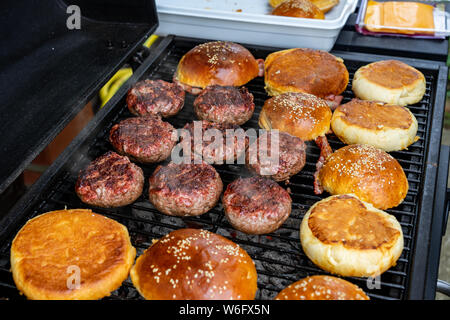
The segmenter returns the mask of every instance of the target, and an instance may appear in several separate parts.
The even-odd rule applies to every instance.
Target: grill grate
[[[157,211],[148,201],[148,178],[157,165],[141,165],[146,178],[143,195],[133,204],[125,207],[112,209],[92,208],[96,212],[117,220],[128,228],[132,241],[139,255],[151,244],[152,239],[161,237],[169,232],[182,227],[202,228],[222,235],[241,245],[254,260],[258,273],[258,288],[257,299],[272,299],[278,292],[289,284],[309,275],[326,273],[314,265],[303,253],[299,238],[299,226],[304,215],[311,205],[327,196],[326,193],[318,197],[313,191],[313,175],[320,150],[314,143],[307,142],[307,164],[300,173],[290,179],[291,195],[293,202],[291,215],[281,228],[269,235],[247,235],[234,230],[225,219],[221,203],[207,213],[198,217],[181,218],[167,216]],[[397,218],[403,228],[405,248],[396,266],[381,275],[379,285],[372,289],[368,287],[366,279],[358,278],[346,278],[362,288],[373,299],[406,299],[419,204],[421,198],[428,130],[433,99],[432,94],[436,84],[435,75],[428,70],[420,70],[426,75],[426,93],[421,102],[409,107],[418,120],[419,128],[418,135],[421,139],[407,150],[391,153],[403,167],[409,182],[409,191],[405,200],[400,206],[388,211]],[[90,208],[79,200],[74,191],[74,187],[78,172],[92,160],[112,148],[108,141],[108,134],[112,125],[123,119],[131,116],[123,98],[120,103],[112,107],[107,125],[100,128],[72,157],[40,194],[22,221],[8,237],[6,243],[0,244],[0,298],[18,298],[19,296],[11,277],[9,261],[9,253],[11,241],[16,233],[26,220],[44,212],[65,208]],[[175,39],[163,52],[161,56],[145,73],[143,78],[160,79],[170,81],[180,58],[197,43],[189,40],[179,40]],[[262,106],[267,97],[264,90],[264,83],[261,77],[250,82],[247,86],[254,96],[256,106],[253,118],[241,127],[245,129],[258,127],[257,119]],[[184,108],[178,115],[167,120],[178,129],[195,118],[192,107],[194,96],[187,94]],[[246,176],[250,174],[241,164],[216,166],[225,186],[239,176]],[[128,278],[122,286],[111,295],[108,299],[141,299]],[[369,62],[347,59],[345,63],[350,73],[350,85],[344,93],[344,102],[349,101],[353,96],[351,89],[351,80],[356,69]],[[333,151],[344,145],[332,134],[328,138]],[[269,52],[263,48],[250,49],[256,58],[264,58]]]

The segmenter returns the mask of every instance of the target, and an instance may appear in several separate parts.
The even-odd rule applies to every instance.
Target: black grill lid
[[[154,0],[73,0],[69,1],[57,0],[2,1],[0,5],[1,20],[0,53],[0,150],[2,157],[0,169],[0,194],[4,191],[24,169],[49,143],[98,91],[114,72],[118,70],[143,41],[157,28],[158,22]],[[66,23],[73,12],[67,9],[71,4],[80,7],[81,17],[80,29],[69,30]]]

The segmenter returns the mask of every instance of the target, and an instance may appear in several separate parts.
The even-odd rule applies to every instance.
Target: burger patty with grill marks
[[[122,121],[111,128],[109,138],[111,143],[118,152],[128,156],[137,161],[144,163],[151,163],[163,161],[170,156],[172,150],[176,143],[174,127],[167,122],[161,120],[159,117],[150,115],[151,116],[129,118]]]
[[[222,123],[227,123],[240,125],[248,121],[252,117],[255,106],[253,100],[253,95],[244,87],[238,88],[230,86],[225,86],[213,85],[204,89],[194,101],[194,110],[199,119]]]
[[[135,201],[142,193],[144,181],[143,172],[141,168],[131,162],[126,156],[122,156],[114,152],[110,151],[91,162],[86,169],[80,171],[78,179],[76,183],[75,190],[77,194],[84,203],[100,207],[118,207],[127,205]]]
[[[236,229],[249,234],[263,234],[272,232],[279,228],[286,220],[290,216],[292,202],[291,198],[287,191],[280,187],[276,181],[259,176],[245,178],[240,178],[229,184],[224,194],[222,199],[226,217],[232,226]]]
[[[182,108],[184,104],[185,93],[181,86],[175,83],[171,83],[161,80],[146,80],[136,83],[128,92],[126,102],[131,113],[140,116],[144,116],[150,114],[156,114],[165,117],[169,117],[178,113]]]
[[[227,160],[232,162],[237,159],[240,155],[244,153],[248,143],[248,137],[245,132],[240,126],[231,124],[210,122],[210,121],[203,120],[201,121],[195,121],[187,124],[183,127],[189,134],[189,141],[185,141],[183,136],[181,136],[182,143],[190,142],[191,154],[193,158],[195,153],[202,157],[202,160],[212,164],[221,164],[226,163]],[[222,139],[222,141],[216,141],[216,135]],[[196,128],[199,128],[198,133],[196,133]]]
[[[210,165],[206,163],[196,164],[176,164],[172,162],[165,166],[158,166],[152,175],[149,180],[149,200],[158,210],[166,214],[176,216],[196,216],[207,212],[216,205],[220,197],[223,187],[222,181],[216,170]]]
[[[288,179],[302,170],[306,161],[306,145],[300,138],[293,136],[285,132],[278,132],[278,139],[275,139],[274,130],[263,133],[248,149],[246,158],[247,166],[249,170],[258,174],[277,181],[283,181]],[[275,151],[278,150],[277,154],[272,155],[272,143],[278,143],[278,148],[273,147]]]

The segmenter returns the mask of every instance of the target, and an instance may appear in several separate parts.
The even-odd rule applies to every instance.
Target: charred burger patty
[[[158,166],[152,175],[149,180],[149,200],[158,210],[168,215],[181,216],[196,216],[205,213],[215,206],[218,201],[223,188],[222,180],[216,170],[210,165],[206,163],[196,164],[176,164],[172,162],[165,166]]]
[[[142,193],[144,181],[143,170],[131,162],[126,156],[122,156],[114,152],[110,151],[91,162],[86,169],[81,170],[75,188],[77,194],[83,202],[92,205],[102,207],[116,207],[128,205],[136,200]]]
[[[168,122],[162,121],[159,117],[150,115],[145,117],[138,117],[126,119],[115,125],[111,128],[109,138],[111,143],[117,151],[121,154],[127,155],[139,162],[146,163],[151,163],[163,161],[170,156],[172,150],[176,143],[176,139],[174,139],[174,128]]]

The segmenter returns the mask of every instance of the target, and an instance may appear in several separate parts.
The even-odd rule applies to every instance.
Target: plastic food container
[[[358,14],[356,24],[356,30],[360,33],[365,35],[388,36],[436,39],[443,39],[450,35],[450,14],[444,10],[446,1],[429,1],[403,0],[399,1],[385,0],[375,0],[375,5],[380,4],[390,5],[384,9],[384,14],[389,16],[377,20],[379,10],[373,7],[374,2],[369,0],[362,0]],[[416,4],[422,6],[418,11]],[[418,24],[423,27],[417,27]],[[383,12],[379,15],[383,16]]]
[[[304,47],[329,51],[333,46],[342,28],[345,24],[349,16],[356,8],[357,0],[340,0],[339,4],[326,13],[325,20],[275,16],[269,15],[272,10],[267,0],[156,0],[159,19],[159,27],[156,33],[160,35],[173,34],[181,36],[219,40],[224,40],[259,45],[273,46],[283,48]]]

